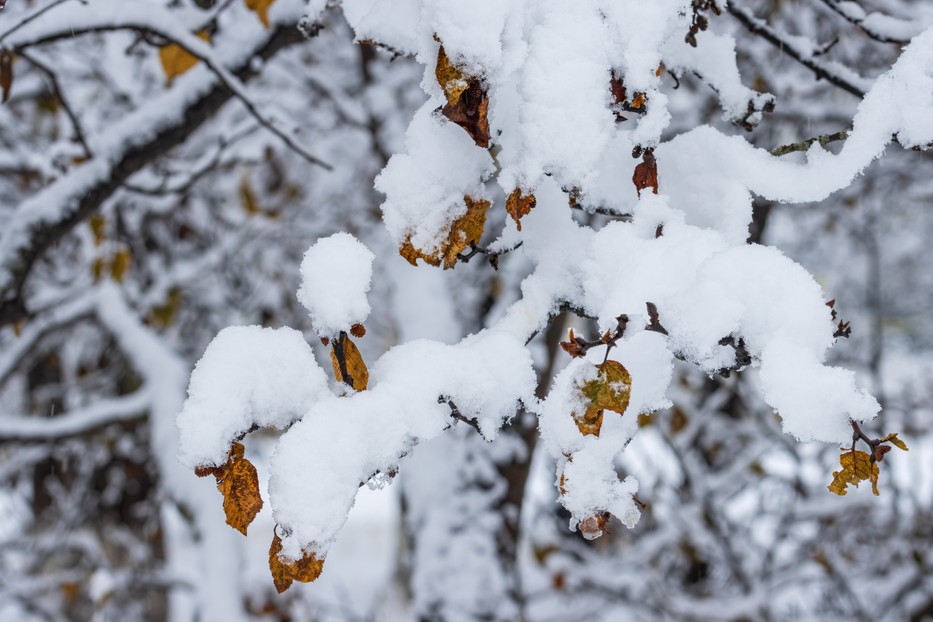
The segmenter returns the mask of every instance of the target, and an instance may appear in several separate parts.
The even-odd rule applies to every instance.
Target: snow
[[[302,282],[296,296],[309,312],[314,327],[319,336],[333,339],[341,332],[349,332],[353,324],[363,324],[371,310],[366,295],[371,286],[373,253],[357,239],[348,233],[336,233],[326,238],[320,239],[307,250],[301,264]]]
[[[313,403],[329,392],[327,380],[310,347],[300,332],[289,328],[274,329],[255,326],[227,327],[213,340],[192,373],[186,402],[178,418],[181,462],[188,467],[217,466],[225,462],[231,443],[254,426],[283,429],[302,417]]]

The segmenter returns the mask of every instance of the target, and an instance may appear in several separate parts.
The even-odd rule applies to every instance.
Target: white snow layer
[[[355,237],[347,233],[336,233],[326,238],[320,239],[307,250],[301,264],[302,283],[297,293],[298,299],[309,312],[315,330],[320,337],[333,338],[343,331],[347,332],[353,324],[364,322],[371,310],[366,295],[371,286],[373,253]]]
[[[452,406],[491,439],[521,403],[539,414],[542,437],[565,482],[561,501],[572,513],[572,523],[606,510],[631,526],[637,519],[634,479],[620,480],[613,465],[637,429],[637,414],[664,407],[675,355],[712,372],[735,365],[735,349],[721,341],[742,339],[757,368],[764,396],[781,415],[785,430],[799,438],[836,442],[848,439],[847,421],[870,419],[880,408],[847,371],[823,365],[834,331],[825,296],[811,275],[773,248],[746,245],[753,193],[784,203],[817,201],[846,186],[896,138],[902,146],[925,148],[933,142],[933,29],[916,36],[893,67],[876,81],[857,110],[851,134],[837,156],[814,145],[803,163],[777,157],[705,125],[661,143],[669,118],[659,65],[696,72],[718,90],[726,115],[735,116],[744,101],[762,101],[739,81],[731,38],[704,32],[694,50],[680,44],[689,28],[690,4],[682,0],[580,0],[571,7],[558,0],[483,2],[483,11],[435,0],[407,0],[389,5],[371,0],[344,0],[344,12],[360,39],[375,39],[414,56],[426,66],[423,87],[429,99],[410,123],[404,152],[394,155],[375,183],[387,197],[382,207],[389,235],[429,252],[442,240],[452,220],[464,213],[463,196],[484,197],[486,180],[499,168],[496,180],[507,195],[517,186],[536,194],[537,207],[523,219],[520,233],[509,223],[500,240],[523,241],[520,251],[536,267],[521,285],[522,297],[491,327],[454,345],[419,340],[392,348],[373,365],[368,390],[339,398],[329,392],[308,346],[296,332],[232,328],[219,334],[192,376],[189,399],[179,418],[183,460],[190,466],[221,462],[232,439],[255,424],[282,428],[297,421],[283,436],[271,464],[270,496],[275,518],[283,528],[285,556],[298,557],[304,549],[324,555],[352,507],[358,486],[379,472],[390,472],[410,449],[450,427]],[[579,400],[573,381],[604,354],[572,362],[555,380],[551,394],[539,405],[534,398],[535,376],[526,343],[564,304],[587,311],[607,330],[623,312],[631,318],[624,340],[611,353],[632,373],[632,400],[625,415],[606,414],[600,435],[583,437],[569,415]],[[340,330],[366,314],[365,294],[372,259],[346,237],[336,236],[313,246],[303,265],[302,297],[320,332]],[[491,152],[477,147],[465,132],[433,111],[444,102],[433,73],[439,42],[453,61],[484,82],[490,97]],[[627,156],[633,146],[656,147],[661,193],[636,196],[628,181],[636,162]],[[613,70],[647,100],[647,114],[618,124],[610,111],[609,79]],[[576,224],[567,205],[568,189],[588,204],[633,217],[596,231]],[[647,302],[655,303],[668,335],[645,331]],[[346,261],[347,276],[330,272]]]

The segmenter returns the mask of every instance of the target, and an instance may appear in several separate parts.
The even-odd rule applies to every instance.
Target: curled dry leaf
[[[578,530],[585,539],[590,540],[596,539],[603,535],[607,519],[606,513],[600,515],[585,517],[578,525]]]
[[[461,70],[451,64],[442,45],[439,49],[435,73],[438,82],[444,92],[447,102],[441,109],[441,113],[452,122],[462,127],[473,139],[478,146],[485,148],[489,146],[490,135],[487,115],[489,103],[488,94],[478,78],[465,75]]]
[[[521,231],[521,218],[530,213],[532,209],[536,206],[536,199],[533,193],[526,195],[522,193],[521,189],[517,188],[508,196],[506,203],[506,211],[512,217],[516,224],[518,231]]]
[[[633,182],[639,195],[642,190],[650,187],[655,195],[659,190],[657,164],[652,149],[645,149],[642,155],[642,162],[637,165],[633,174]]]
[[[401,256],[413,265],[417,265],[417,259],[421,259],[430,265],[437,266],[443,265],[444,269],[453,268],[457,262],[457,256],[472,244],[478,243],[482,236],[485,224],[486,216],[490,203],[484,200],[475,200],[465,195],[464,200],[467,207],[467,212],[452,223],[446,238],[432,254],[427,254],[411,244],[410,237],[404,241],[399,250]]]
[[[355,337],[360,338],[364,337],[366,333],[365,327],[361,324],[357,323],[352,326],[351,325],[350,334]]]
[[[301,559],[291,562],[283,561],[279,555],[282,549],[282,543],[278,533],[275,533],[269,552],[269,564],[274,584],[278,593],[282,593],[289,588],[294,581],[305,582],[312,582],[318,578],[322,571],[324,560],[318,558],[312,553],[305,553]]]
[[[166,85],[170,86],[175,78],[185,73],[198,64],[199,60],[179,45],[174,43],[171,43],[160,48],[159,53],[160,59],[166,79]],[[205,41],[210,41],[210,35],[206,30],[196,33],[196,36]]]
[[[359,350],[347,334],[342,332],[339,337],[332,342],[331,359],[335,377],[338,382],[343,382],[350,386],[357,391],[364,391],[368,385],[368,371]]]
[[[623,415],[629,403],[631,391],[631,379],[630,375],[623,365],[617,361],[607,359],[603,364],[597,366],[599,370],[596,378],[585,383],[582,387],[577,387],[583,397],[587,407],[584,413],[571,413],[582,435],[599,435],[603,419],[604,410],[609,410]]]
[[[223,506],[227,524],[246,535],[248,526],[252,522],[263,506],[259,490],[258,474],[255,467],[244,457],[245,449],[241,443],[234,442],[231,447],[226,463],[218,467],[198,467],[194,472],[200,477],[215,475],[217,486],[224,498]]]
[[[270,22],[268,16],[268,11],[275,0],[245,0],[245,6],[250,10],[257,14],[261,22],[267,30],[270,26]]]

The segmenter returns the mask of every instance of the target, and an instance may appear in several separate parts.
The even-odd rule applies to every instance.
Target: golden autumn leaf
[[[275,0],[245,0],[245,6],[250,10],[257,14],[261,22],[267,30],[270,26],[270,22],[268,16],[268,11]]]
[[[97,256],[92,263],[91,270],[93,279],[95,283],[99,281],[103,274],[107,266],[107,261],[103,258]]]
[[[532,209],[536,206],[536,199],[533,193],[526,195],[517,187],[508,197],[506,201],[506,211],[512,217],[516,224],[518,231],[521,231],[521,218],[530,213]]]
[[[455,106],[459,100],[461,95],[469,86],[469,81],[459,68],[451,64],[445,52],[443,45],[439,47],[435,71],[436,78],[444,93],[448,103],[448,105]]]
[[[602,423],[604,410],[611,410],[623,416],[629,403],[631,391],[631,377],[623,365],[617,361],[609,360],[598,366],[597,377],[578,388],[588,405],[584,413],[572,413],[574,419],[582,434],[599,436]]]
[[[166,302],[152,309],[149,316],[149,323],[160,328],[167,328],[173,323],[182,302],[182,294],[181,289],[176,286],[170,289]]]
[[[101,246],[105,239],[106,225],[106,220],[104,216],[100,214],[93,214],[89,219],[89,224],[94,240],[94,245],[98,247]]]
[[[250,216],[254,216],[261,213],[257,197],[250,183],[249,176],[243,175],[239,188],[239,194],[241,205],[245,213]]]
[[[284,562],[279,555],[282,549],[282,541],[276,531],[269,552],[269,564],[274,584],[278,593],[282,593],[289,588],[294,581],[305,582],[312,582],[318,578],[322,571],[324,560],[318,558],[312,553],[305,553],[301,559],[291,562]]]
[[[345,333],[341,333],[339,337],[332,342],[331,359],[335,377],[338,382],[343,382],[349,385],[356,391],[364,391],[368,385],[368,371],[360,353],[358,349],[351,339]]]
[[[131,266],[132,258],[132,254],[130,250],[125,248],[116,252],[111,261],[110,266],[110,275],[113,280],[119,283],[122,283]]]
[[[248,526],[252,522],[263,506],[259,490],[258,474],[254,466],[244,457],[245,449],[241,443],[233,442],[226,463],[218,467],[201,467],[195,470],[196,475],[202,477],[213,474],[217,482],[217,487],[224,497],[223,507],[225,512],[227,524],[246,535]]]
[[[175,78],[185,73],[198,64],[199,60],[179,45],[174,43],[170,43],[160,48],[159,53],[160,59],[166,79],[166,84],[170,86]],[[210,41],[210,34],[206,31],[201,31],[196,33],[197,37],[205,41]]]
[[[902,440],[898,438],[898,433],[890,433],[880,440],[883,442],[889,442],[893,445],[904,451],[909,451],[907,446]]]
[[[0,51],[0,95],[0,103],[5,103],[8,101],[13,81],[13,53],[8,50]]]
[[[404,241],[399,250],[400,255],[413,265],[417,265],[417,259],[422,259],[431,266],[443,266],[445,270],[452,268],[457,264],[457,256],[471,245],[478,243],[482,236],[485,224],[486,216],[490,203],[485,200],[475,200],[465,195],[464,200],[467,207],[467,212],[452,222],[445,239],[432,254],[428,254],[416,248],[411,244],[410,237]]]
[[[874,495],[878,495],[877,482],[879,471],[878,464],[871,461],[871,456],[863,451],[843,449],[839,459],[843,470],[833,472],[833,480],[827,488],[833,493],[842,496],[846,495],[848,485],[857,485],[862,481],[871,480]]]

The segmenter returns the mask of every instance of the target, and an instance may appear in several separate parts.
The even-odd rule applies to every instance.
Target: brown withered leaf
[[[521,218],[530,213],[532,209],[536,206],[536,199],[533,193],[526,195],[517,187],[508,197],[506,203],[506,211],[512,217],[516,224],[518,231],[521,231]]]
[[[275,0],[245,0],[245,6],[250,10],[257,14],[261,22],[267,30],[270,26],[270,22],[268,16],[269,9]]]
[[[0,97],[0,103],[5,103],[8,101],[13,82],[13,60],[14,56],[12,52],[8,50],[0,51],[0,93],[3,93]]]
[[[305,582],[312,582],[318,578],[322,571],[324,560],[318,558],[312,553],[305,553],[301,559],[291,562],[285,562],[279,556],[282,549],[282,541],[276,531],[271,544],[269,554],[269,564],[274,584],[278,593],[282,593],[290,587],[294,581]]]
[[[443,45],[439,47],[435,71],[436,78],[444,93],[448,103],[448,105],[455,106],[459,100],[461,95],[469,86],[469,81],[462,71],[451,63],[445,52]]]
[[[573,413],[573,417],[582,435],[592,435],[599,436],[605,409],[623,415],[629,403],[631,391],[631,379],[630,375],[623,365],[617,361],[609,360],[598,366],[597,377],[578,388],[587,402],[587,407],[584,413]]]
[[[234,442],[229,452],[227,462],[219,466],[200,466],[195,469],[195,474],[199,477],[214,475],[217,482],[217,487],[224,497],[223,507],[225,512],[227,524],[246,535],[248,527],[263,506],[259,490],[258,474],[254,466],[244,457],[245,449],[241,443]]]
[[[400,255],[413,265],[417,265],[417,259],[421,259],[433,266],[441,266],[445,269],[452,269],[457,264],[457,256],[471,245],[478,243],[482,236],[486,219],[486,214],[490,205],[489,201],[483,200],[475,200],[465,195],[464,200],[467,207],[466,213],[452,222],[445,241],[431,254],[425,253],[411,244],[410,237],[404,241],[399,250]]]
[[[652,149],[646,149],[643,153],[642,158],[642,162],[637,165],[634,171],[632,179],[638,194],[643,190],[650,187],[655,195],[659,189],[657,165]]]
[[[197,65],[199,60],[188,52],[178,44],[173,43],[160,47],[159,54],[160,59],[166,79],[166,84],[170,86],[175,78],[185,73]],[[205,41],[210,41],[210,34],[206,31],[200,31],[195,35]]]
[[[833,493],[842,496],[846,495],[848,485],[858,486],[859,482],[871,479],[874,494],[878,495],[877,488],[877,478],[880,470],[877,464],[871,461],[871,456],[864,451],[843,449],[839,459],[843,470],[833,472],[833,480],[827,488]]]
[[[463,128],[471,137],[477,145],[483,148],[489,148],[490,135],[487,115],[489,103],[488,95],[480,80],[473,78],[469,80],[467,88],[463,90],[454,104],[448,102],[441,110],[442,114],[452,122]]]
[[[360,338],[365,337],[366,331],[365,327],[361,324],[358,323],[351,326],[350,333],[353,337]]]
[[[351,339],[345,333],[341,333],[339,337],[333,341],[331,351],[331,360],[336,380],[347,384],[357,391],[364,391],[368,385],[368,371],[360,353],[358,349]]]

